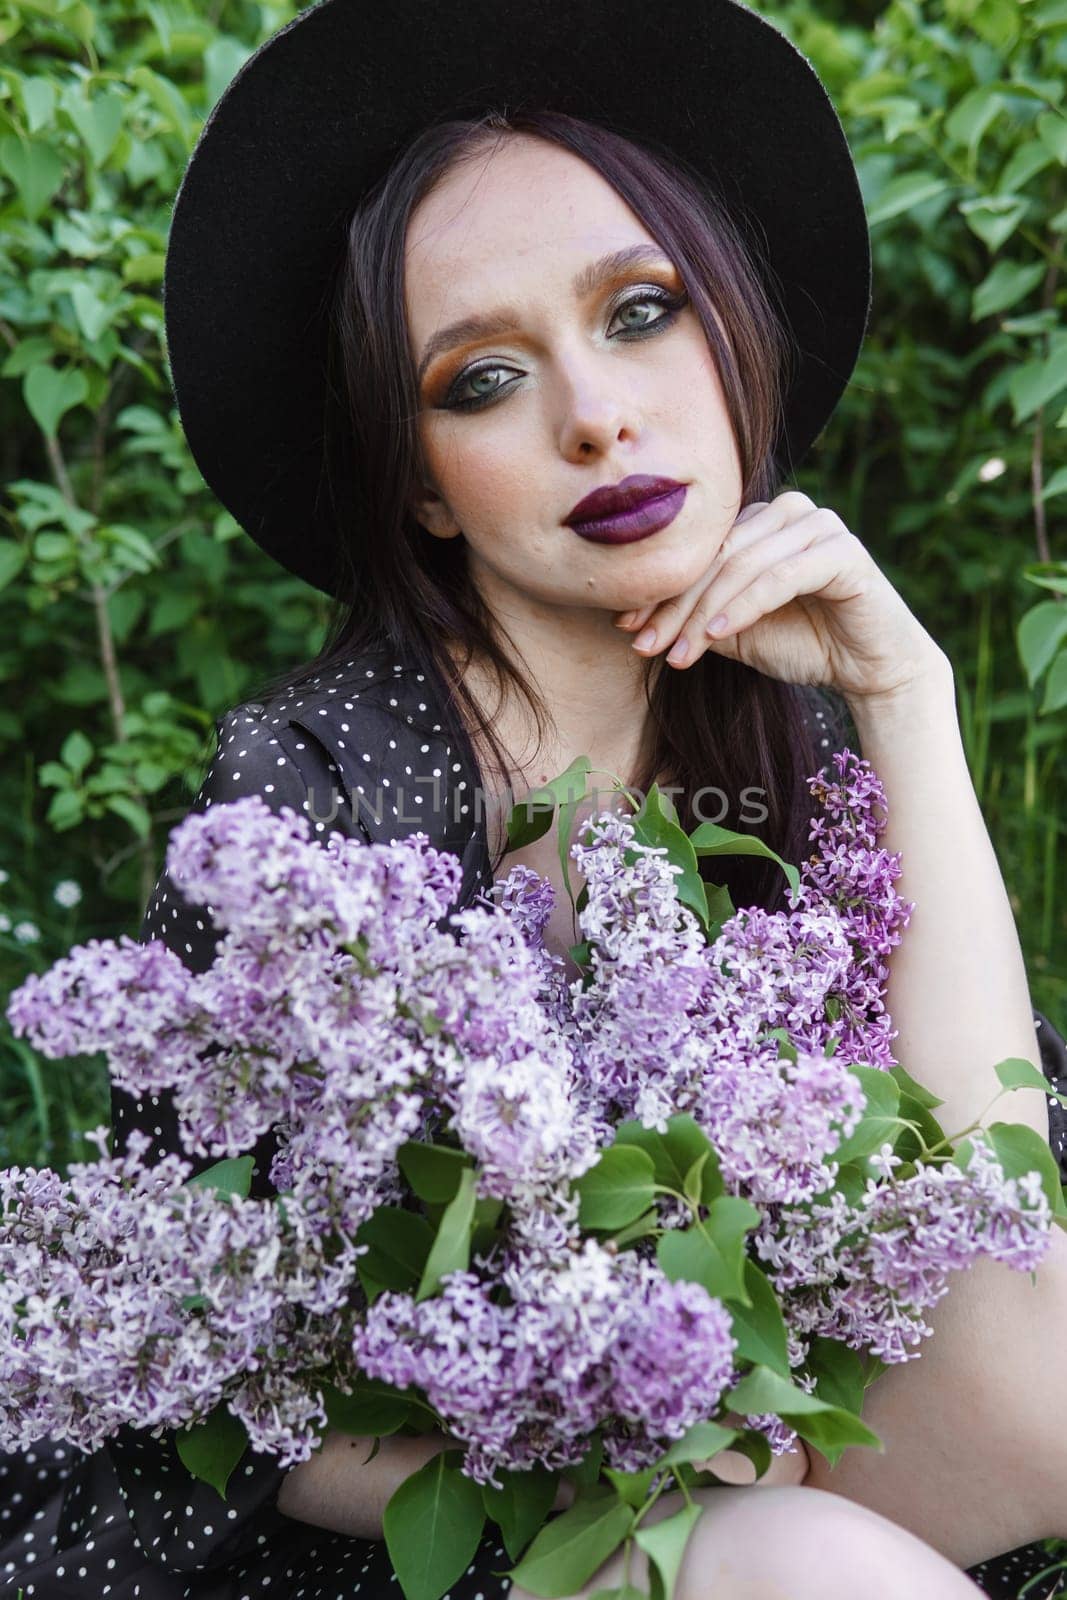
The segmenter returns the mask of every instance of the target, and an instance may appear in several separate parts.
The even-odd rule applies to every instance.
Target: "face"
[[[742,485],[736,442],[712,354],[674,265],[615,190],[578,156],[547,141],[516,134],[485,159],[449,176],[415,209],[405,242],[405,296],[413,359],[418,370],[432,337],[454,321],[511,307],[504,331],[468,333],[461,343],[433,355],[419,378],[419,429],[428,475],[414,508],[420,524],[438,538],[465,536],[475,581],[496,613],[573,623],[578,613],[629,648],[629,638],[612,627],[612,613],[669,598],[700,580],[739,513]],[[584,540],[562,521],[586,494],[637,472],[673,478],[688,485],[681,511],[665,528],[630,544],[608,545]],[[607,255],[639,244],[656,250],[656,259],[630,264],[593,288],[576,291],[573,280]]]

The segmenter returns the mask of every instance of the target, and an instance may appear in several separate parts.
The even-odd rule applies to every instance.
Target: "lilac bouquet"
[[[170,876],[224,930],[212,967],[196,976],[162,942],[91,941],[20,987],[7,1008],[13,1027],[51,1058],[105,1051],[114,1083],[138,1097],[172,1093],[185,1154],[152,1161],[148,1136],[133,1132],[124,1153],[73,1166],[67,1176],[31,1169],[0,1172],[0,1449],[20,1449],[47,1435],[94,1451],[121,1426],[174,1431],[184,1464],[220,1491],[248,1445],[289,1467],[310,1457],[328,1427],[365,1437],[442,1428],[454,1442],[400,1487],[385,1510],[384,1535],[406,1600],[437,1600],[467,1567],[490,1519],[500,1528],[516,1581],[541,1596],[572,1594],[623,1541],[645,1547],[667,1600],[717,1452],[742,1450],[760,1473],[799,1437],[834,1462],[848,1445],[881,1445],[861,1417],[864,1391],[887,1365],[914,1358],[950,1275],[983,1255],[1033,1271],[1067,1210],[1049,1146],[1024,1126],[997,1122],[947,1139],[932,1113],[940,1103],[892,1059],[885,964],[913,909],[895,893],[900,861],[879,847],[885,799],[871,767],[846,750],[812,780],[812,853],[798,871],[756,839],[705,822],[688,836],[656,788],[630,815],[605,810],[568,838],[591,768],[584,757],[510,815],[512,847],[545,833],[558,809],[562,871],[581,929],[574,980],[542,943],[554,890],[526,867],[459,912],[460,863],[418,834],[387,846],[313,835],[306,819],[250,796],[183,819],[167,845]],[[697,871],[700,856],[771,854],[789,880],[788,910],[738,909]],[[650,1531],[640,1522],[660,1493],[680,1488],[685,1507]],[[1028,1061],[999,1064],[1003,1089],[1047,1084]],[[552,1516],[561,1474],[575,1490],[570,1508]],[[267,1139],[271,1161],[253,1183],[253,1154]],[[575,901],[568,861],[586,878]]]

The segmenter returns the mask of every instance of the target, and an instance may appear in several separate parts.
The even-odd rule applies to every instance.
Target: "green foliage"
[[[225,1404],[219,1404],[204,1420],[176,1433],[176,1449],[181,1460],[191,1474],[213,1486],[221,1497],[225,1499],[226,1486],[231,1473],[248,1447],[248,1435],[243,1423],[232,1416]]]
[[[537,1464],[524,1472],[501,1470],[496,1475],[503,1487],[495,1489],[488,1485],[483,1486],[482,1493],[486,1514],[499,1526],[504,1545],[510,1558],[516,1560],[535,1532],[543,1523],[555,1500],[558,1475]]]
[[[827,85],[850,139],[871,224],[875,285],[870,331],[848,393],[798,476],[798,487],[834,507],[865,544],[954,663],[962,727],[971,770],[1016,913],[1034,1001],[1062,1031],[1067,1021],[1067,905],[1062,891],[1067,773],[1067,572],[1061,528],[1067,485],[1067,339],[1064,240],[1067,233],[1067,121],[1061,109],[1067,54],[1067,9],[1052,0],[752,0],[810,58]]]
[[[135,931],[160,867],[167,833],[188,807],[213,744],[212,722],[256,681],[319,647],[326,615],[326,599],[261,555],[206,488],[185,443],[170,387],[163,336],[161,281],[170,214],[180,177],[210,108],[254,47],[297,13],[293,4],[267,3],[184,10],[116,0],[91,3],[0,6],[4,61],[0,77],[0,433],[4,443],[0,576],[0,903],[0,991],[6,996],[31,971],[43,971],[73,943]],[[92,1154],[81,1134],[107,1118],[107,1077],[100,1062],[61,1065],[34,1061],[0,1020],[0,1160],[60,1164]]]
[[[438,1600],[460,1576],[472,1560],[485,1524],[486,1512],[480,1487],[459,1470],[460,1452],[447,1451],[433,1457],[397,1489],[383,1511],[383,1530],[390,1560],[407,1600]],[[420,1536],[412,1538],[412,1529],[417,1527]]]
[[[210,1188],[222,1193],[245,1197],[249,1196],[254,1159],[250,1154],[238,1157],[223,1159],[187,1180],[187,1187]]]
[[[468,1270],[470,1262],[471,1233],[476,1211],[475,1174],[473,1167],[464,1167],[456,1193],[445,1209],[419,1281],[416,1299],[421,1300],[437,1293],[442,1278],[452,1272]]]
[[[633,1526],[635,1513],[617,1491],[604,1484],[585,1490],[572,1507],[547,1524],[536,1537],[522,1560],[509,1572],[514,1582],[538,1595],[556,1597],[573,1595],[608,1557]]]

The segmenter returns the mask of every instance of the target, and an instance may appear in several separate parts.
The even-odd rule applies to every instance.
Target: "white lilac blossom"
[[[949,1276],[983,1255],[1031,1271],[1047,1248],[1052,1216],[1038,1173],[1010,1179],[979,1137],[967,1163],[905,1164],[888,1142],[869,1161],[865,1191],[837,1189],[837,1150],[862,1118],[866,1099],[854,1067],[892,1068],[885,963],[911,913],[894,888],[900,861],[880,848],[885,799],[870,767],[845,751],[809,784],[819,807],[798,889],[782,912],[741,907],[709,943],[698,917],[679,900],[668,849],[641,841],[633,819],[608,811],[586,823],[571,851],[588,888],[579,922],[590,959],[574,983],[542,943],[554,890],[523,866],[468,908],[450,914],[461,884],[460,862],[418,833],[388,846],[312,834],[308,819],[252,796],[187,817],[171,834],[166,865],[187,896],[206,905],[222,933],[213,966],[195,975],[162,943],[90,941],[20,987],[7,1006],[12,1028],[48,1057],[105,1053],[114,1083],[134,1095],[170,1096],[189,1157],[238,1157],[270,1131],[275,1153],[257,1199],[189,1183],[194,1165],[176,1154],[148,1166],[146,1136],[134,1133],[124,1154],[80,1165],[66,1177],[32,1169],[0,1172],[0,1449],[20,1449],[47,1434],[92,1450],[120,1426],[179,1428],[225,1402],[255,1448],[289,1465],[310,1455],[326,1422],[324,1386],[369,1377],[423,1397],[464,1447],[464,1471],[486,1484],[502,1471],[575,1464],[598,1432],[608,1466],[629,1473],[648,1467],[695,1422],[715,1417],[741,1373],[728,1303],[660,1267],[656,1239],[704,1222],[709,1207],[671,1192],[655,1192],[652,1226],[623,1244],[582,1231],[578,1185],[629,1121],[662,1134],[684,1112],[712,1146],[723,1194],[756,1209],[747,1247],[779,1299],[795,1383],[810,1392],[809,1347],[820,1336],[897,1363],[911,1358]],[[383,1207],[422,1210],[401,1168],[409,1141],[442,1145],[469,1168],[493,1239],[421,1296],[363,1279],[361,1231]],[[747,1417],[778,1453],[793,1447],[794,1430],[772,1413]]]

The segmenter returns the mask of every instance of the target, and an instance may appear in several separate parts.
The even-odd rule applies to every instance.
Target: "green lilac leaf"
[[[445,1458],[458,1458],[458,1451],[443,1451],[434,1456],[397,1488],[383,1511],[383,1531],[389,1557],[406,1600],[439,1600],[470,1566],[485,1527],[486,1515],[480,1486]]]
[[[514,1583],[548,1600],[558,1600],[573,1595],[613,1553],[629,1532],[635,1512],[607,1485],[589,1491],[571,1507],[547,1524],[535,1538],[522,1560],[507,1573]]]
[[[736,1356],[760,1365],[764,1365],[786,1379],[790,1374],[786,1327],[777,1296],[765,1273],[753,1260],[745,1258],[744,1279],[749,1305],[734,1300],[730,1305],[734,1337],[737,1342]]]
[[[579,1223],[585,1229],[619,1229],[635,1221],[652,1205],[654,1198],[654,1169],[651,1157],[637,1146],[616,1144],[606,1149],[593,1167],[576,1180],[574,1187],[580,1199]]]
[[[700,1502],[685,1504],[673,1515],[653,1525],[642,1525],[635,1532],[634,1539],[654,1564],[659,1574],[665,1600],[673,1600],[675,1584],[688,1542],[695,1526],[706,1509]]]
[[[682,1438],[673,1442],[650,1470],[659,1471],[665,1466],[706,1460],[733,1445],[738,1436],[737,1430],[712,1422],[698,1422],[690,1427]]]
[[[559,1474],[538,1464],[529,1470],[520,1472],[501,1469],[496,1474],[503,1486],[498,1490],[487,1484],[482,1486],[483,1503],[487,1514],[500,1528],[502,1540],[510,1560],[516,1562],[551,1510],[558,1490]]]
[[[329,1427],[357,1437],[388,1436],[410,1421],[412,1401],[388,1385],[371,1380],[358,1380],[352,1394],[345,1394],[331,1384],[321,1384],[324,1406]]]
[[[247,1197],[249,1193],[254,1162],[251,1154],[234,1158],[224,1159],[187,1180],[186,1187],[209,1188],[221,1193]]]
[[[1035,1088],[1067,1105],[1067,1096],[1056,1092],[1043,1072],[1026,1059],[1020,1058],[1008,1058],[995,1065],[995,1072],[1002,1085],[1007,1089],[1028,1088]]]
[[[446,1208],[425,1264],[415,1298],[420,1301],[436,1293],[442,1277],[453,1271],[468,1269],[470,1260],[471,1230],[474,1221],[476,1202],[476,1177],[473,1168],[467,1166],[462,1172],[456,1194]]]
[[[714,1153],[705,1133],[687,1112],[668,1118],[667,1131],[664,1135],[653,1128],[647,1128],[637,1121],[628,1121],[617,1127],[614,1144],[636,1145],[652,1158],[656,1183],[683,1193],[686,1176],[697,1158],[706,1151]]]
[[[363,1284],[371,1282],[381,1288],[403,1291],[411,1291],[419,1281],[434,1240],[433,1229],[425,1217],[400,1207],[381,1206],[358,1229],[355,1236],[357,1244],[370,1247],[358,1258],[357,1269]]]
[[[781,867],[794,894],[800,886],[799,870],[792,864],[787,862],[756,836],[731,831],[713,823],[708,822],[699,825],[689,837],[697,856],[716,856],[751,855],[763,857],[774,861]]]
[[[248,1447],[249,1441],[244,1424],[230,1413],[225,1403],[221,1401],[203,1421],[175,1433],[175,1444],[180,1459],[192,1476],[211,1485],[224,1501],[227,1481]]]
[[[472,1159],[468,1153],[451,1147],[408,1140],[397,1150],[397,1161],[404,1176],[417,1197],[432,1203],[447,1203],[455,1196],[462,1169],[471,1165]]]

